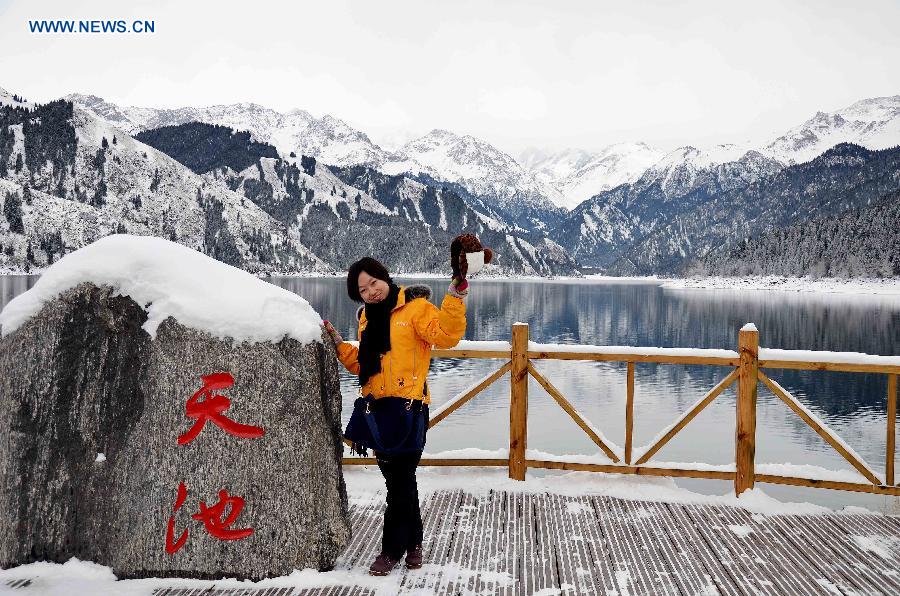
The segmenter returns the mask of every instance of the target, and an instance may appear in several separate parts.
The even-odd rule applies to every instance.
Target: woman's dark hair
[[[384,265],[372,257],[365,257],[350,265],[347,277],[347,289],[350,299],[357,302],[364,302],[359,292],[358,279],[361,272],[365,271],[368,275],[391,284],[393,283],[392,279],[388,271]]]

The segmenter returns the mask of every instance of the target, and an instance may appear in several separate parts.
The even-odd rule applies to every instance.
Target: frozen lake
[[[747,321],[757,324],[762,348],[850,351],[900,356],[900,301],[897,297],[728,290],[664,290],[654,283],[577,281],[484,281],[475,279],[468,300],[468,340],[509,340],[514,321],[529,322],[532,341],[553,343],[737,349],[738,329]],[[767,373],[812,409],[879,473],[885,471],[886,375],[773,370]],[[636,364],[634,444],[637,452],[729,372],[721,367],[642,364]],[[619,445],[624,445],[625,363],[537,361],[534,365],[604,434]],[[761,384],[759,389],[756,463],[811,464],[841,471],[853,468]],[[427,452],[471,447],[493,450],[508,447],[509,382],[503,378],[429,432]],[[734,386],[699,415],[654,457],[656,461],[725,464],[734,462]],[[534,380],[530,381],[528,448],[556,454],[593,454],[599,451]],[[323,318],[329,318],[346,338],[355,338],[357,305],[348,300],[344,278],[274,278],[269,280],[306,298]],[[499,360],[435,360],[431,367],[432,409],[502,364]],[[897,512],[897,498],[836,491],[758,484],[766,493],[783,500],[801,500],[834,507],[850,504]],[[700,492],[722,495],[733,490],[730,481],[678,479],[676,484]],[[1,305],[32,285],[36,277],[0,276]],[[345,421],[356,396],[356,377],[342,375]],[[421,283],[431,286],[438,304],[447,286],[446,280],[397,278],[400,284]]]

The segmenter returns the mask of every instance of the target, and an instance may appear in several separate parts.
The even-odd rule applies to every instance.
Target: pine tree
[[[3,208],[4,214],[9,224],[10,231],[13,233],[24,234],[24,227],[22,218],[21,199],[17,192],[7,192],[4,202]]]

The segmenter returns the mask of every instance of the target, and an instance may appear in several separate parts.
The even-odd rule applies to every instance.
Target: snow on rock
[[[31,289],[10,301],[0,314],[0,327],[3,336],[9,335],[56,296],[84,282],[112,286],[119,295],[128,295],[147,310],[148,318],[143,327],[153,338],[158,327],[169,315],[184,325],[220,338],[230,337],[240,341],[277,341],[287,336],[302,342],[321,341],[320,317],[302,297],[261,280],[249,273],[222,263],[181,245],[158,238],[120,234],[105,237],[60,259],[42,275]]]
[[[102,463],[106,461],[107,459],[104,453],[98,452],[95,459],[95,463]]]

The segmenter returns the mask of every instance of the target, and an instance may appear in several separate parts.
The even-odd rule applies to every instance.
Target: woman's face
[[[360,296],[365,303],[371,304],[380,302],[387,297],[389,290],[389,286],[387,282],[371,276],[367,272],[363,271],[359,274],[358,281],[358,288]]]

